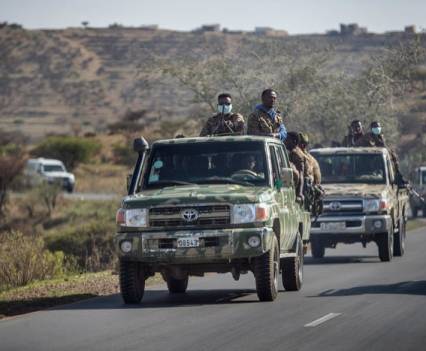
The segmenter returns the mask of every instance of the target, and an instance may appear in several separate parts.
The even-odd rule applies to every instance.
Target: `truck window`
[[[319,163],[322,175],[322,183],[326,184],[335,183],[355,183],[378,184],[386,184],[385,162],[382,154],[330,154],[312,153]]]
[[[280,169],[285,168],[289,168],[289,162],[286,156],[287,156],[285,152],[284,151],[282,146],[275,146],[277,155],[278,165]]]
[[[280,179],[281,175],[280,169],[279,166],[277,159],[276,150],[274,146],[270,145],[269,148],[271,156],[272,167],[273,183],[275,184],[276,181]]]

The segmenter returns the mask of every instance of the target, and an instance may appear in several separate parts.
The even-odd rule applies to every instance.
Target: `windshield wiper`
[[[157,185],[161,186],[168,185],[197,185],[194,183],[184,181],[174,180],[161,180],[159,181],[158,181],[148,184],[149,187],[153,186],[157,186]]]
[[[214,183],[221,184],[225,184],[229,183],[232,184],[236,184],[246,186],[253,186],[253,184],[249,182],[243,181],[235,180],[231,178],[223,177],[212,177],[208,178],[202,179],[196,182],[199,184],[216,184]]]

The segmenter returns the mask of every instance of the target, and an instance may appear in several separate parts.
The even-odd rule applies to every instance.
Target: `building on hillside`
[[[255,27],[254,33],[257,35],[266,35],[271,32],[272,32],[275,30],[271,27]]]
[[[416,26],[414,25],[408,25],[410,26],[405,26],[404,31],[404,33],[409,34],[415,34],[417,33],[416,28]]]
[[[273,28],[269,27],[255,27],[255,31],[254,32],[256,35],[263,36],[285,37],[288,36],[288,32],[284,30],[277,30]]]
[[[365,34],[369,33],[366,27],[361,27],[356,23],[353,23],[349,24],[340,24],[340,35],[351,36],[355,36]]]
[[[207,25],[203,25],[199,28],[194,29],[192,32],[198,33],[213,32],[219,32],[221,31],[221,27],[220,24],[205,24]]]

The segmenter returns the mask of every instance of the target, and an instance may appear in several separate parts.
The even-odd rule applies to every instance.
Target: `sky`
[[[218,24],[231,30],[252,30],[258,26],[266,26],[286,30],[291,34],[322,33],[332,29],[338,29],[340,23],[357,23],[372,32],[381,33],[386,31],[401,30],[407,25],[416,25],[418,30],[426,29],[426,0],[302,0],[298,1],[280,0],[218,0],[212,1],[196,0],[0,0],[0,22],[18,23],[29,29],[40,28],[61,28],[81,26],[81,22],[86,21],[93,27],[106,27],[114,22],[127,26],[135,26],[157,24],[160,28],[187,31],[197,28],[204,24]]]

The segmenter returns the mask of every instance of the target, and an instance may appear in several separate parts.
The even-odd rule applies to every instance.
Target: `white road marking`
[[[325,322],[341,315],[341,313],[330,313],[326,315],[305,325],[303,326],[306,327],[315,327]]]

